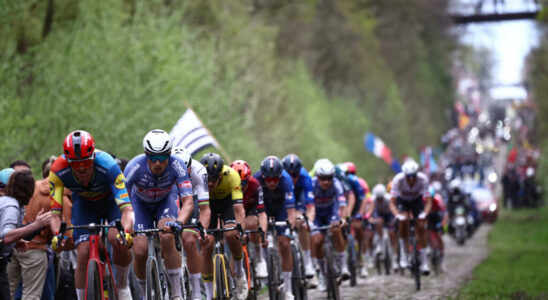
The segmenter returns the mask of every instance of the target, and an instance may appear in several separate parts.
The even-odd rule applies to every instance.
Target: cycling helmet
[[[435,193],[439,193],[442,189],[442,184],[438,181],[433,181],[431,185],[432,188],[434,189]]]
[[[419,168],[419,165],[414,161],[415,160],[409,159],[403,164],[402,169],[403,173],[406,175],[414,175],[418,172]]]
[[[224,163],[223,160],[219,154],[215,153],[207,153],[203,155],[204,156],[200,159],[200,163],[206,168],[208,175],[210,181],[213,181],[220,177],[223,167]]]
[[[335,167],[332,162],[328,159],[327,158],[323,158],[316,161],[315,166],[315,175],[320,176],[333,176],[335,172]]]
[[[386,193],[386,189],[384,185],[382,184],[377,184],[373,189],[373,193],[377,198],[384,197],[385,193]]]
[[[244,181],[248,180],[251,175],[251,170],[249,165],[246,161],[242,160],[236,160],[230,164],[230,167],[236,171],[240,176],[241,180]]]
[[[172,155],[176,155],[181,158],[182,158],[185,163],[187,168],[189,168],[190,167],[192,162],[192,158],[190,153],[185,147],[179,146],[172,149],[171,152]]]
[[[298,156],[295,154],[287,154],[283,159],[283,166],[285,170],[293,176],[295,176],[299,174],[302,167],[302,163]]]
[[[348,175],[348,168],[346,164],[344,163],[339,163],[335,166],[337,170],[336,171],[340,170],[345,176]]]
[[[283,169],[283,165],[281,161],[278,157],[274,156],[269,156],[264,159],[261,163],[260,169],[263,177],[268,178],[272,178],[281,177]]]
[[[348,171],[348,173],[353,174],[355,175],[357,171],[355,164],[352,162],[346,162],[344,163],[347,167]]]
[[[154,129],[145,135],[143,142],[143,146],[145,154],[150,155],[166,155],[171,153],[172,145],[171,137],[166,131],[159,129]]]
[[[448,189],[449,187],[449,191],[454,193],[456,192],[460,192],[461,190],[461,180],[457,178],[449,182]]]
[[[95,142],[92,136],[88,132],[81,130],[77,130],[70,133],[65,139],[63,144],[64,152],[65,156],[68,161],[75,160],[94,158]]]

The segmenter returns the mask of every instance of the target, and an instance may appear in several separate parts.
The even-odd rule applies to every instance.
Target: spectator
[[[22,221],[24,213],[23,205],[27,205],[34,192],[35,186],[35,181],[30,170],[15,171],[11,176],[6,187],[6,195],[0,198],[0,237],[2,240],[0,256],[0,286],[3,287],[0,291],[0,300],[10,300],[10,292],[8,288],[9,284],[7,276],[7,263],[14,247],[21,251],[29,250],[26,241],[20,240],[24,237],[32,234],[36,231],[48,226],[51,218],[51,212],[42,210],[38,213],[35,221],[27,226],[22,226]]]
[[[10,284],[10,294],[15,295],[15,299],[36,299],[53,300],[55,295],[55,275],[53,265],[53,253],[48,244],[53,236],[49,226],[37,235],[27,244],[29,251],[25,252],[18,251],[14,251],[7,268],[7,272]],[[28,204],[25,208],[25,215],[23,220],[23,224],[29,224],[36,220],[37,214],[41,211],[49,211],[50,205],[49,184],[48,177],[51,164],[55,161],[56,157],[52,156],[44,161],[42,165],[42,173],[43,179],[36,182],[34,193]],[[22,279],[23,285],[21,298],[15,293]],[[65,197],[66,202],[69,197]]]
[[[14,169],[12,168],[7,168],[0,171],[0,196],[4,196],[5,194],[5,189],[11,175],[14,171]]]
[[[24,170],[30,170],[31,168],[29,164],[25,161],[21,160],[16,160],[16,161],[11,162],[9,167],[14,169],[15,171]]]

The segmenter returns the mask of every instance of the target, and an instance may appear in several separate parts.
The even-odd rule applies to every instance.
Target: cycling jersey
[[[391,192],[392,196],[405,201],[411,202],[420,197],[424,198],[428,198],[430,195],[428,188],[428,179],[424,173],[418,172],[415,182],[413,186],[409,186],[405,177],[406,175],[402,172],[394,176]]]
[[[71,221],[73,225],[87,225],[91,223],[100,223],[104,217],[111,223],[121,218],[121,210],[125,207],[131,205],[125,183],[125,179],[117,163],[108,153],[96,150],[93,166],[93,175],[88,185],[84,187],[73,173],[64,155],[58,157],[52,165],[49,176],[50,188],[50,208],[52,213],[61,214],[63,205],[63,192],[65,187],[72,191],[72,210]],[[76,245],[89,239],[88,231],[81,229],[73,231],[73,238]]]
[[[351,213],[351,216],[360,217],[362,216],[357,215],[363,200],[365,197],[365,192],[360,184],[357,176],[353,174],[348,174],[347,178],[350,186],[354,194],[356,199],[355,204]]]
[[[444,212],[446,209],[445,204],[440,194],[437,193],[432,197],[430,213],[431,212]]]
[[[359,177],[358,176],[358,181],[360,185],[364,191],[364,192],[367,196],[370,192],[370,190],[368,184],[363,178]]]
[[[314,199],[312,189],[312,180],[305,168],[302,166],[298,178],[294,185],[295,195],[295,206],[297,210],[304,212],[306,211],[306,205],[313,205]]]
[[[380,214],[388,213],[392,213],[389,206],[390,202],[390,198],[389,194],[385,194],[384,197],[378,198],[374,196],[368,197],[372,200],[370,201],[375,201],[375,212],[379,213]]]
[[[209,229],[217,228],[218,218],[220,214],[225,224],[231,223],[235,223],[235,216],[233,208],[233,204],[243,204],[243,195],[241,187],[241,179],[239,174],[233,169],[226,165],[224,165],[222,171],[222,176],[219,183],[214,190],[209,190],[211,214],[211,217]]]
[[[113,199],[120,211],[126,206],[131,205],[129,199],[128,193],[125,186],[125,179],[117,163],[108,153],[96,149],[93,167],[94,169],[92,177],[88,185],[84,187],[73,173],[64,155],[58,157],[51,166],[49,177],[51,202],[50,204],[52,213],[61,214],[63,205],[63,191],[65,187],[72,191],[73,203],[82,200],[93,202]]]
[[[128,191],[138,199],[131,199],[141,201],[139,202],[154,203],[164,200],[168,195],[175,184],[178,189],[178,196],[182,198],[186,196],[192,195],[192,185],[188,176],[185,162],[177,156],[173,155],[169,157],[167,167],[162,174],[158,175],[153,174],[150,170],[147,163],[148,159],[145,154],[141,154],[132,159],[127,165],[124,173],[126,177],[127,187]]]
[[[320,187],[318,178],[314,177],[313,180],[313,188],[315,212],[314,227],[319,227],[331,224],[340,220],[339,207],[346,206],[346,198],[341,183],[337,178],[333,178],[331,186],[325,190]],[[320,233],[316,230],[312,230],[311,234]]]
[[[250,177],[249,179],[244,193],[243,202],[246,215],[256,215],[257,213],[264,212],[265,208],[264,206],[263,193],[262,187],[259,181],[255,177]]]
[[[313,184],[313,188],[314,202],[315,207],[316,215],[326,215],[331,213],[334,211],[338,212],[339,207],[346,206],[346,198],[344,194],[342,186],[340,182],[337,178],[333,178],[333,182],[329,188],[325,190],[320,187],[317,177],[312,180]]]

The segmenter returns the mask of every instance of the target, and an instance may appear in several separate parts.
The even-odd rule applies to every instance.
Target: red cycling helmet
[[[355,175],[356,173],[356,167],[354,163],[352,162],[345,162],[346,167],[347,165],[348,173],[353,174]]]
[[[247,181],[251,175],[251,169],[248,163],[242,160],[236,160],[230,164],[230,167],[236,171],[240,176],[242,181]]]
[[[93,158],[94,154],[95,146],[95,142],[92,136],[87,132],[82,130],[78,130],[70,133],[65,139],[63,144],[64,152],[65,156],[68,161],[86,159]]]

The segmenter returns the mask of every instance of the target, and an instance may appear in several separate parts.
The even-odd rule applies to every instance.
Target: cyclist
[[[309,219],[313,220],[314,227],[339,224],[342,216],[346,216],[346,198],[341,184],[337,178],[334,178],[335,172],[335,167],[332,162],[325,158],[318,160],[315,164],[315,176],[313,180],[314,205],[307,206],[307,214]],[[345,219],[342,217],[342,226],[331,229],[334,243],[334,247],[338,261],[336,262],[343,277],[348,279],[350,276],[346,262],[346,254],[344,241],[341,229],[345,224]],[[320,291],[326,291],[326,268],[323,250],[324,238],[323,234],[319,231],[312,229],[312,245],[315,249],[315,253],[317,262],[320,267],[320,281],[318,287]]]
[[[302,165],[300,158],[294,154],[288,154],[282,160],[285,171],[290,175],[294,184],[295,200],[295,208],[296,218],[298,218],[306,214],[306,205],[313,205],[313,199],[312,180],[306,169]],[[312,263],[310,249],[310,230],[308,224],[305,225],[303,219],[296,219],[294,227],[298,228],[299,240],[302,250],[305,267],[305,276],[312,279],[309,282],[309,286],[314,289],[317,285],[317,280],[315,277],[315,271]]]
[[[194,209],[192,215],[187,224],[195,225],[198,219],[201,223],[206,229],[209,225],[211,212],[209,207],[208,176],[205,167],[198,161],[192,158],[190,153],[185,147],[176,147],[172,149],[172,154],[180,157],[185,163],[192,184]],[[187,256],[187,265],[189,272],[192,289],[192,299],[201,299],[200,284],[201,273],[200,269],[202,265],[202,257],[198,250],[197,245],[199,234],[196,230],[190,229],[185,229],[182,234],[183,242],[183,247]],[[172,192],[177,191],[174,188]]]
[[[448,215],[445,213],[446,209],[444,201],[440,193],[442,186],[439,181],[433,181],[429,189],[432,199],[431,210],[427,217],[427,236],[431,236],[433,234],[435,239],[438,241],[440,250],[440,262],[439,264],[442,271],[443,271],[444,245],[442,237],[443,231],[443,225],[447,223]],[[432,240],[428,239],[429,243]]]
[[[103,218],[112,223],[119,218],[123,226],[130,233],[125,233],[127,246],[122,245],[117,238],[116,229],[109,229],[108,234],[108,240],[113,249],[113,260],[119,297],[126,299],[131,297],[128,281],[129,265],[132,259],[130,248],[132,244],[133,220],[134,214],[125,185],[125,178],[115,160],[107,153],[95,149],[95,142],[93,138],[87,131],[79,130],[70,133],[65,139],[63,145],[63,155],[59,156],[52,165],[49,173],[50,191],[50,209],[52,213],[52,219],[50,226],[53,233],[58,234],[60,229],[63,206],[63,197],[64,187],[72,190],[72,212],[71,221],[73,225],[87,225],[91,223],[100,223]],[[75,286],[78,299],[85,299],[86,270],[89,254],[88,233],[84,230],[74,230],[73,237],[77,252],[77,264],[75,272]],[[52,240],[52,248],[57,251],[62,250],[65,244],[66,237],[54,236]]]
[[[365,249],[367,244],[366,241],[371,241],[371,234],[366,234],[363,224],[362,218],[364,214],[366,206],[364,202],[366,198],[366,192],[361,184],[360,185],[359,177],[355,175],[356,168],[354,164],[350,162],[342,164],[341,169],[346,171],[345,173],[347,181],[354,195],[354,202],[349,200],[347,207],[351,221],[351,226],[359,245],[359,249]],[[359,265],[361,265],[360,274],[361,277],[367,277],[368,275],[367,267],[362,262],[362,255],[358,256]],[[373,261],[370,257],[369,262]],[[369,207],[373,205],[369,205]]]
[[[407,267],[407,259],[405,249],[407,246],[407,240],[409,233],[408,219],[411,217],[408,213],[411,209],[413,218],[417,219],[417,238],[420,249],[421,271],[424,275],[428,275],[430,271],[426,257],[427,255],[426,248],[427,244],[426,240],[425,223],[425,219],[430,211],[431,205],[431,197],[428,188],[428,179],[425,174],[419,171],[419,166],[413,159],[408,159],[402,166],[402,171],[394,177],[391,192],[391,198],[390,205],[392,212],[400,221],[398,232],[400,241],[400,266],[403,268]]]
[[[259,226],[265,231],[267,230],[267,226],[268,220],[265,212],[262,187],[258,180],[251,176],[251,169],[248,163],[242,160],[237,160],[231,163],[230,167],[234,169],[240,176],[243,195],[243,203],[246,216],[245,222],[247,230],[258,230]],[[256,273],[258,278],[267,278],[268,275],[266,262],[260,247],[260,234],[256,233],[252,233],[250,236],[250,240],[254,243],[257,260]],[[266,247],[266,241],[263,247]]]
[[[260,170],[253,175],[260,183],[263,189],[265,208],[268,217],[274,217],[276,221],[284,221],[289,220],[291,224],[295,224],[295,206],[294,187],[293,182],[290,176],[283,168],[283,164],[279,158],[275,156],[267,156],[261,163]],[[277,238],[282,266],[282,275],[284,283],[285,295],[287,300],[293,299],[291,282],[293,265],[290,244],[290,240],[287,234],[288,232],[286,226],[276,226]]]
[[[208,185],[210,201],[211,217],[208,229],[216,229],[218,226],[218,220],[217,216],[221,215],[225,228],[231,228],[235,227],[237,222],[245,228],[245,212],[243,206],[243,195],[241,187],[241,180],[239,174],[233,169],[225,165],[223,160],[219,154],[213,153],[206,153],[200,160],[201,164],[206,168],[208,175]],[[248,291],[247,286],[247,281],[243,267],[243,255],[242,246],[236,231],[227,231],[224,236],[234,259],[234,270],[236,289],[236,299],[243,299],[247,298]],[[213,236],[208,236],[203,244],[203,250],[204,261],[202,275],[206,289],[207,299],[211,299],[213,295],[213,262],[212,258],[213,248]]]
[[[184,161],[176,156],[171,156],[172,141],[168,133],[160,129],[156,129],[147,133],[143,140],[143,147],[144,153],[137,156],[130,160],[125,169],[126,184],[135,213],[135,230],[144,230],[153,228],[154,221],[159,228],[174,225],[182,230],[181,225],[189,219],[193,208],[191,183],[187,174],[187,169]],[[181,257],[175,247],[174,239],[171,234],[161,233],[160,238],[162,252],[171,289],[172,298],[181,297]],[[135,253],[134,270],[142,293],[146,294],[146,262],[148,255],[148,242],[145,234],[138,234],[135,238],[134,255]],[[178,199],[182,203],[180,211],[177,203]],[[176,189],[177,193],[171,193],[172,189]]]
[[[371,223],[375,224],[376,231],[379,237],[382,236],[383,227],[389,228],[389,233],[392,249],[397,249],[397,241],[394,229],[394,217],[390,208],[390,194],[387,193],[386,188],[383,184],[378,184],[374,186],[372,195],[370,196],[372,199],[370,209],[364,214],[364,219],[369,219]],[[393,268],[397,270],[397,264],[396,257],[394,254]],[[380,241],[375,250],[376,253],[380,252]]]

